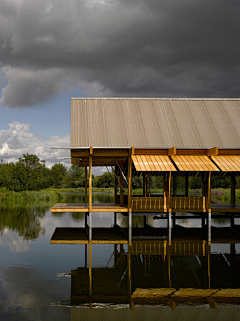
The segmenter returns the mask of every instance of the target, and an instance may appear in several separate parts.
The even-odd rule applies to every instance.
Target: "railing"
[[[173,210],[205,210],[205,197],[171,197],[170,208]]]
[[[190,255],[201,255],[205,256],[205,252],[206,242],[205,240],[201,241],[191,241],[187,242],[183,241],[182,242],[178,241],[174,241],[172,242],[171,251],[171,255],[177,255],[181,256]]]
[[[132,246],[132,255],[166,255],[166,249],[167,241],[165,240],[163,241],[133,241]]]
[[[135,210],[165,210],[166,208],[166,197],[133,197],[132,200],[132,209]]]

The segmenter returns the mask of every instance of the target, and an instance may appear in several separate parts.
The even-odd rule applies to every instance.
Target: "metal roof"
[[[205,99],[183,98],[179,99],[161,98],[72,98],[71,103],[71,147],[120,147],[167,148],[174,146],[181,148],[210,148],[216,146],[220,148],[240,148],[240,99]]]

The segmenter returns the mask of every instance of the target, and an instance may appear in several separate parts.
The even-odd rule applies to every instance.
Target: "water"
[[[180,314],[195,315],[199,320],[213,319],[222,313],[228,313],[230,319],[240,313],[237,306],[219,307],[217,311],[210,309],[206,306],[184,307],[180,306],[174,311],[168,307],[144,306],[136,306],[134,311],[130,311],[127,298],[129,289],[128,266],[128,247],[124,244],[122,253],[118,244],[114,256],[114,244],[96,244],[92,245],[93,289],[93,295],[97,294],[103,297],[107,295],[116,301],[114,305],[94,303],[92,311],[88,309],[89,304],[79,306],[81,302],[76,301],[77,307],[73,305],[74,301],[71,297],[73,293],[73,286],[78,280],[78,273],[83,277],[87,271],[88,263],[85,259],[85,244],[76,245],[50,244],[50,240],[56,227],[84,227],[84,213],[50,213],[50,202],[30,204],[2,204],[0,208],[0,316],[0,320],[125,320],[132,320],[136,317],[140,320],[148,320],[151,314],[151,320],[159,320],[160,313],[164,319],[172,317],[177,318]],[[211,267],[209,275],[207,255],[173,255],[164,261],[163,256],[155,255],[151,256],[135,255],[131,256],[131,285],[132,291],[137,288],[162,287],[183,287],[208,288],[208,283],[213,288],[240,288],[239,272],[240,268],[240,246],[235,244],[235,255],[231,250],[230,243],[219,244],[215,243],[211,245]],[[114,222],[112,213],[93,213],[93,227],[112,227]],[[108,193],[93,193],[93,202],[113,203],[113,195]],[[183,227],[200,227],[201,219],[194,220],[182,219],[176,222]],[[166,220],[155,220],[150,215],[147,219],[147,224],[153,227],[166,228]],[[83,202],[84,194],[68,194],[68,202]],[[128,217],[118,213],[117,224],[122,227],[127,227]],[[217,227],[228,226],[231,222],[225,219],[213,220],[213,226]],[[133,216],[133,227],[143,228],[143,217]],[[87,274],[85,280],[80,280],[84,285],[82,293],[88,293],[88,279]],[[75,282],[73,275],[71,283],[71,271],[75,271],[76,277]],[[205,309],[205,319],[202,314],[201,309]],[[123,301],[117,302],[120,295]],[[237,218],[234,223],[240,224]]]

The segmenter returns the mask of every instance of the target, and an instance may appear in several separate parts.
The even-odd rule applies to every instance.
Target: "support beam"
[[[151,177],[149,173],[149,198],[151,194]]]
[[[91,304],[92,288],[92,244],[90,241],[89,246],[89,291],[90,303],[90,307],[91,309]]]
[[[206,213],[207,217],[207,241],[209,245],[211,242],[211,210]]]
[[[89,212],[93,211],[92,210],[92,156],[89,156]]]
[[[118,226],[117,225],[117,214],[118,213],[114,212],[114,227]]]
[[[85,203],[88,203],[87,190],[87,166],[85,166]]]
[[[143,218],[143,223],[145,229],[146,226],[146,215],[144,215]]]
[[[128,213],[128,243],[130,247],[132,244],[132,213],[130,210]]]
[[[206,175],[204,179],[204,194],[203,194],[205,197],[205,204],[206,210],[211,210],[211,172],[206,172],[205,175]]]
[[[92,212],[89,212],[89,242],[92,242]]]
[[[128,210],[131,211],[132,211],[132,159],[130,155],[128,158]]]
[[[114,170],[115,172],[114,187],[114,203],[117,204],[117,188],[118,184],[117,173],[117,167],[116,165]]]
[[[87,268],[87,244],[85,244],[85,268]]]
[[[167,234],[167,238],[169,245],[171,245],[172,235],[172,230],[171,232],[172,226],[172,221],[171,214],[173,213],[169,212],[168,213],[168,222],[167,227],[168,229]]]
[[[124,187],[123,176],[123,163],[120,163],[120,205],[123,205],[124,201],[124,190],[123,185]]]
[[[234,227],[235,223],[234,217],[234,213],[231,213],[231,227]]]

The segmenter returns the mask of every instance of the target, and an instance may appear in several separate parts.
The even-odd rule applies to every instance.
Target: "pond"
[[[116,298],[120,293],[123,301],[116,302],[93,303],[93,309],[89,311],[88,304],[74,302],[72,294],[74,282],[80,282],[83,286],[83,292],[87,291],[88,283],[87,278],[83,280],[88,264],[88,254],[86,262],[86,248],[84,244],[50,244],[50,240],[56,227],[84,227],[85,222],[84,213],[50,213],[51,203],[43,203],[11,204],[0,204],[0,320],[131,320],[135,319],[144,320],[159,320],[161,315],[164,320],[175,314],[175,320],[181,313],[186,315],[185,320],[196,314],[200,320],[207,320],[200,317],[202,309],[213,319],[223,310],[227,308],[229,318],[239,313],[238,306],[219,307],[216,311],[203,306],[180,306],[174,311],[168,307],[136,305],[135,310],[131,311],[128,304],[124,301],[128,294],[128,274],[127,269],[129,256],[127,244],[123,246],[110,244],[96,244],[92,245],[93,291],[103,297],[105,292]],[[147,256],[141,255],[134,255],[130,256],[132,266],[131,273],[131,289],[156,287],[195,288],[207,288],[210,283],[213,288],[240,288],[239,272],[240,268],[240,248],[237,243],[233,254],[229,243],[220,244],[215,242],[210,248],[211,268],[207,273],[205,254],[183,256],[175,253],[171,258],[167,269],[164,264],[163,259],[160,255]],[[112,227],[114,223],[113,213],[93,213],[93,227]],[[93,193],[93,202],[113,203],[113,194],[107,193]],[[177,222],[180,227],[201,227],[201,219],[190,220],[182,219]],[[165,228],[167,224],[165,220],[157,220],[152,216],[147,216],[147,224],[152,227]],[[69,193],[67,202],[83,202],[85,193]],[[229,226],[230,221],[226,219],[213,219],[212,225],[216,227]],[[128,226],[128,217],[118,213],[117,224],[123,228]],[[133,227],[143,228],[143,217],[133,216]],[[120,255],[120,250],[123,254],[121,262]],[[240,224],[237,218],[234,223]],[[77,274],[81,275],[78,281]]]

